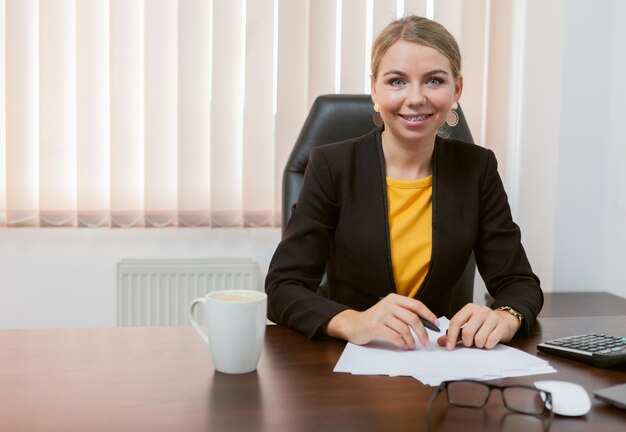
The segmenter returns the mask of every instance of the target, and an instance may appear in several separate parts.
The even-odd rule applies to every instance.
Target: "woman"
[[[490,307],[468,304],[451,318],[448,334],[439,338],[438,343],[452,351],[459,337],[463,345],[489,349],[529,330],[542,306],[543,294],[521,245],[519,228],[514,224],[493,152],[479,146],[441,138],[436,134],[453,112],[463,90],[460,53],[456,41],[439,23],[413,15],[390,23],[379,35],[372,48],[371,94],[376,110],[385,125],[362,137],[316,148],[311,153],[299,198],[272,260],[266,281],[269,319],[314,337],[327,335],[362,345],[380,337],[407,349],[416,349],[411,329],[425,347],[429,338],[419,317],[437,325],[450,300],[451,288],[461,275],[472,251],[488,290],[495,300]],[[329,298],[315,293],[325,271],[328,279]]]

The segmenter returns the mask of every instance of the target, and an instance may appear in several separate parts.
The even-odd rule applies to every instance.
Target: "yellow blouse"
[[[416,295],[427,274],[431,258],[432,244],[432,175],[423,179],[408,181],[387,178],[387,187],[390,233],[392,267],[397,293],[403,295],[412,297]]]

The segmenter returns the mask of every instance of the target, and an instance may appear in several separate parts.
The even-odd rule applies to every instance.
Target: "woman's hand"
[[[428,335],[419,318],[420,316],[438,325],[438,321],[435,315],[420,301],[393,293],[388,295],[366,311],[360,312],[352,310],[346,310],[336,315],[326,324],[324,331],[330,336],[346,340],[358,345],[366,344],[378,337],[389,341],[399,347],[412,350],[416,348],[415,341],[411,333],[411,328],[423,346],[428,346]]]
[[[436,341],[440,346],[444,346],[449,350],[453,350],[457,342],[460,331],[462,326],[462,335],[460,341],[465,347],[474,347],[490,349],[496,346],[500,342],[509,342],[520,327],[520,322],[516,317],[505,311],[495,311],[486,306],[481,306],[471,303],[465,306],[458,312],[454,316],[450,321],[449,329],[446,336],[442,336]]]

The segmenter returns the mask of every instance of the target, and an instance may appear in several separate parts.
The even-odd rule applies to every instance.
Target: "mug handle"
[[[196,306],[200,303],[206,304],[207,298],[203,297],[193,300],[189,306],[188,313],[189,320],[191,324],[194,329],[207,344],[209,344],[208,334],[204,330],[200,325],[196,319],[194,313]]]

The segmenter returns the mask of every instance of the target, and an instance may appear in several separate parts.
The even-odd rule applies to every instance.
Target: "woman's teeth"
[[[419,115],[415,116],[403,116],[406,120],[414,122],[417,121],[422,121],[428,118],[431,115]]]

